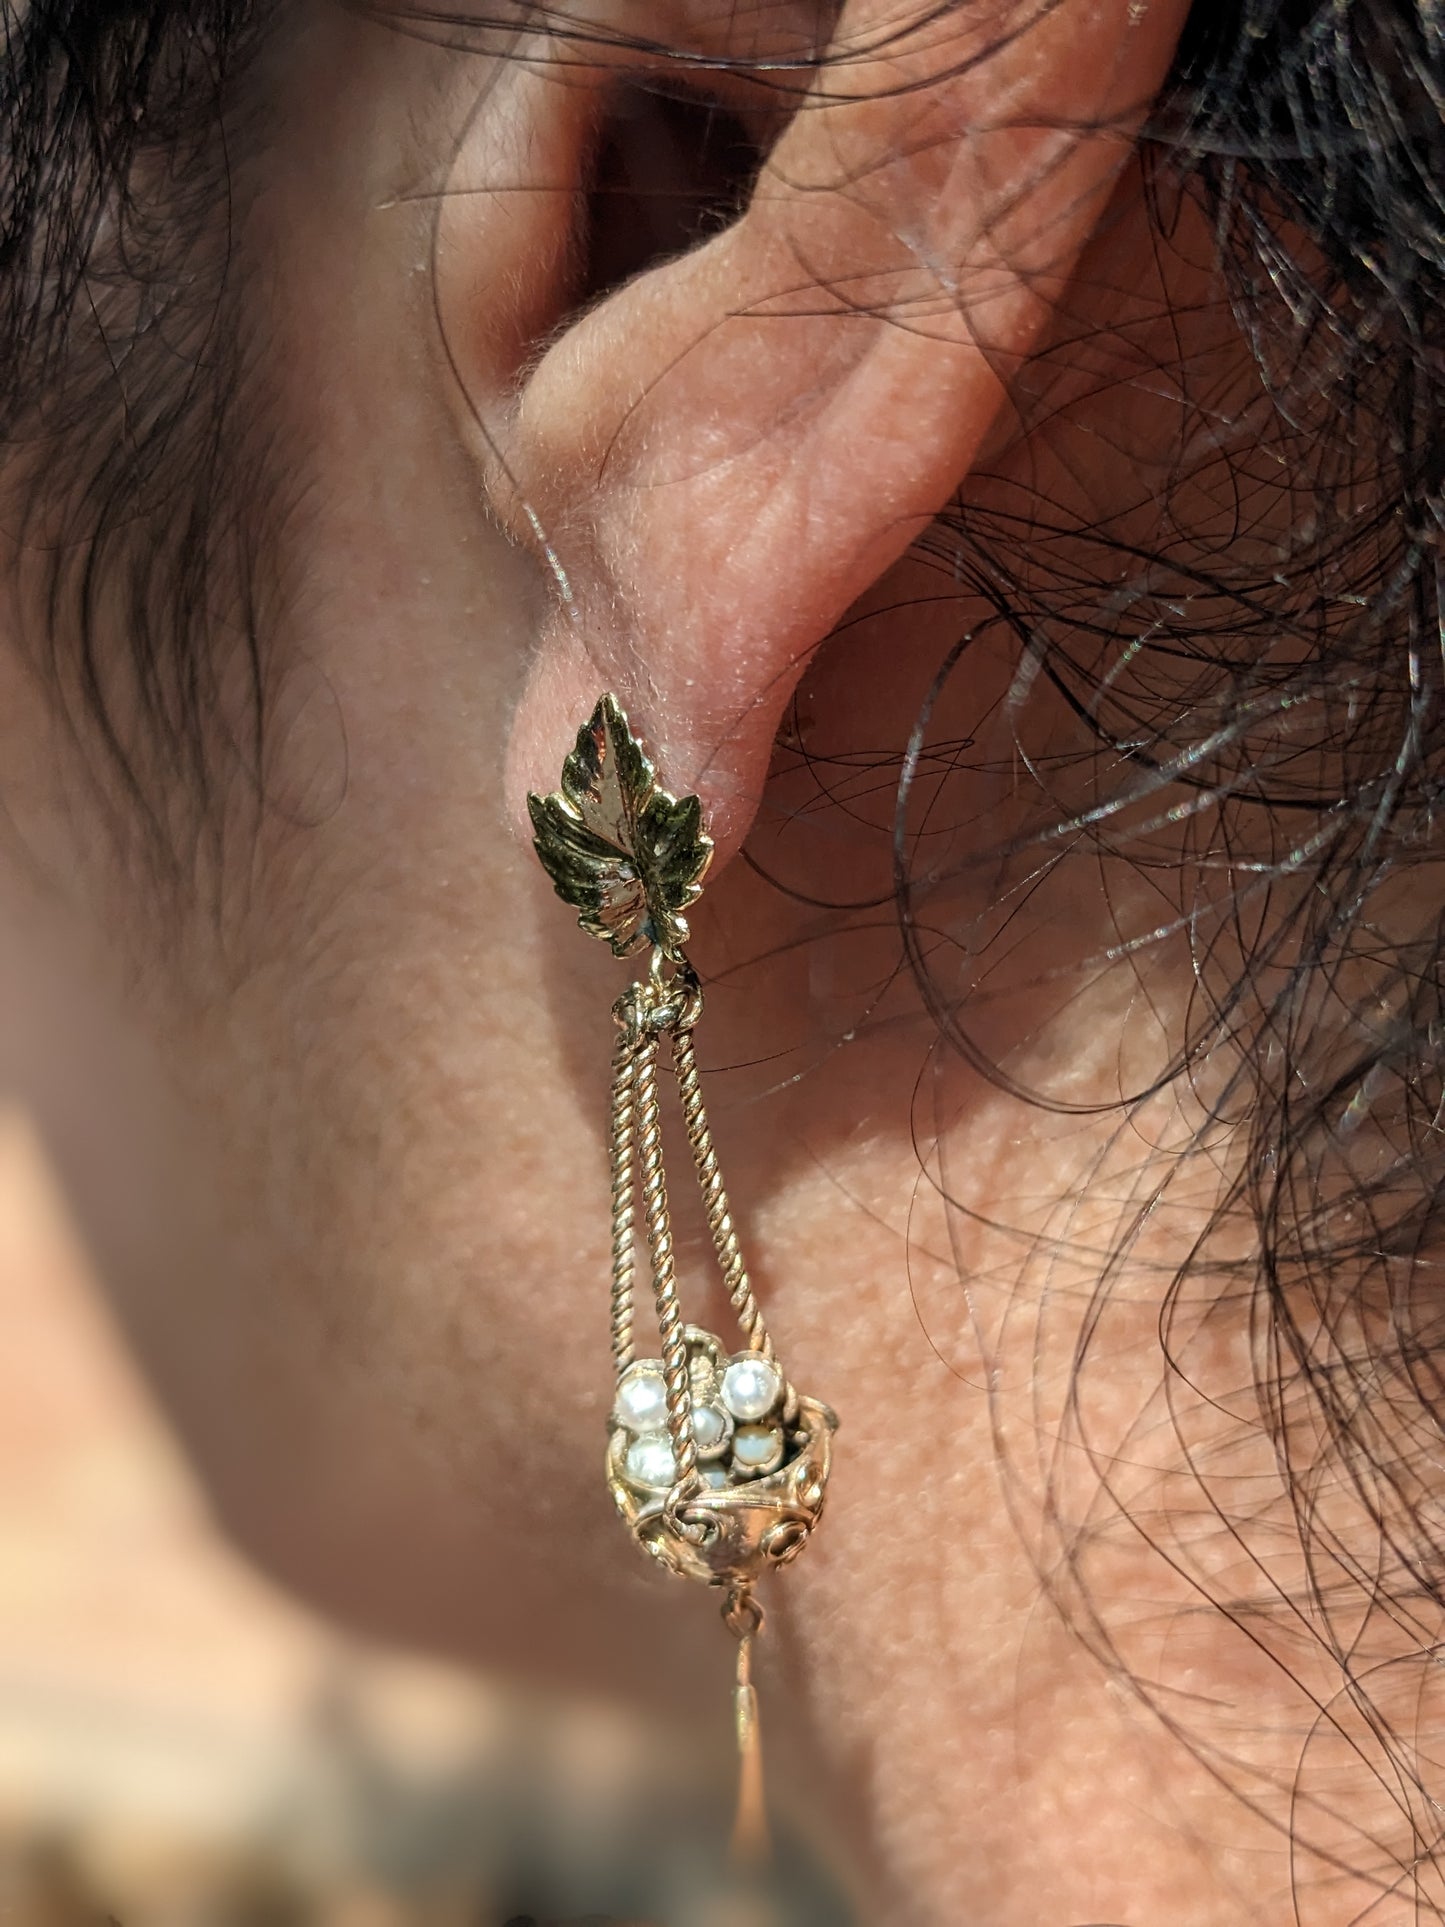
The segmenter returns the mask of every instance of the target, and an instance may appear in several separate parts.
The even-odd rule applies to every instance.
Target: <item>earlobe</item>
[[[547,544],[568,590],[549,614],[514,726],[508,787],[519,813],[603,688],[616,689],[657,747],[674,786],[699,790],[723,857],[740,843],[756,807],[778,718],[807,662],[851,604],[904,550],[959,485],[1001,407],[1010,375],[1038,338],[1100,214],[1174,48],[1185,0],[1055,0],[1018,9],[854,0],[843,9],[833,46],[799,98],[742,214],[723,232],[618,288],[550,341],[507,406],[497,393],[479,452],[496,510],[521,541]],[[470,373],[485,411],[487,370]]]

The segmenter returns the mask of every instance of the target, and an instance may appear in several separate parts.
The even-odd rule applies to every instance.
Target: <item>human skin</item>
[[[1063,6],[987,66],[881,102],[877,62],[844,70],[859,99],[789,118],[752,211],[724,236],[566,320],[576,181],[608,71],[457,57],[324,5],[307,11],[265,80],[278,102],[242,242],[266,325],[257,406],[283,427],[267,800],[225,789],[219,853],[199,849],[190,901],[145,876],[118,810],[84,774],[85,746],[16,647],[3,656],[5,1077],[38,1111],[122,1318],[235,1536],[292,1586],[367,1630],[698,1719],[716,1719],[727,1653],[707,1601],[652,1575],[622,1537],[601,1486],[598,1442],[607,1405],[605,1111],[611,1004],[627,977],[557,903],[522,834],[524,790],[549,785],[598,692],[616,689],[674,789],[700,793],[719,847],[692,948],[709,1000],[699,1039],[718,1142],[759,1288],[792,1378],[843,1415],[826,1525],[776,1591],[766,1684],[783,1780],[807,1781],[879,1924],[1288,1921],[1290,1789],[1329,1665],[1289,1628],[1245,1635],[1204,1597],[1253,1598],[1237,1542],[1201,1504],[1179,1434],[1207,1435],[1207,1406],[1161,1425],[1160,1287],[1216,1202],[1217,1165],[1175,1171],[1196,1114],[1173,1085],[1121,1123],[1116,1103],[1176,1047],[1192,979],[1182,942],[1122,971],[1089,961],[1160,921],[1155,887],[1065,865],[997,927],[998,845],[1038,813],[1014,756],[1016,647],[990,634],[948,691],[934,733],[975,739],[948,793],[959,871],[942,904],[980,943],[957,977],[984,1047],[1085,1114],[1030,1108],[941,1051],[885,913],[838,928],[806,900],[886,900],[891,887],[891,783],[853,810],[812,808],[814,778],[771,747],[792,691],[810,754],[898,759],[940,658],[983,611],[909,548],[960,485],[1092,502],[1146,525],[1175,422],[1146,377],[1179,342],[1173,309],[1209,284],[1207,246],[1157,260],[1128,137],[1166,67],[1182,9]],[[1157,325],[1131,337],[1109,391],[1057,354],[1047,406],[1009,396],[1030,353],[1119,317],[1127,288]],[[1167,1193],[1116,1269],[1080,1412],[1067,1408],[1082,1320],[1120,1226],[1163,1186]],[[1215,1477],[1257,1495],[1275,1475],[1269,1445],[1240,1422],[1209,1437]],[[1246,1322],[1200,1315],[1209,1391],[1249,1386]],[[1377,1890],[1304,1855],[1310,1921],[1355,1919]],[[1215,295],[1191,324],[1227,395],[1248,362]],[[1040,694],[1025,728],[1038,755],[1068,752],[1072,719]],[[723,1322],[695,1226],[684,1219],[688,1282],[706,1324]],[[707,9],[662,23],[637,6],[614,25],[708,45]],[[893,80],[938,72],[937,35],[894,53]],[[747,28],[797,43],[814,22],[781,6]],[[898,10],[858,3],[837,28],[860,39]],[[844,274],[867,319],[814,297]],[[545,529],[574,600],[563,606],[530,516]],[[25,570],[11,557],[13,627],[25,629]],[[1319,1815],[1302,1824],[1328,1847],[1349,1839]]]

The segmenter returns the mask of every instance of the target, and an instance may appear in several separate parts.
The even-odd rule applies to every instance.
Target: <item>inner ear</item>
[[[653,79],[626,81],[612,91],[597,133],[580,243],[575,309],[584,311],[617,287],[659,263],[678,256],[729,225],[744,209],[761,169],[765,150],[757,134],[739,115],[711,97]]]

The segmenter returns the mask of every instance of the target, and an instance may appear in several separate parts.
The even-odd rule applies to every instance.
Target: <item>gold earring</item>
[[[686,909],[699,895],[712,852],[696,795],[678,799],[665,791],[616,698],[606,693],[579,732],[556,792],[528,797],[537,853],[561,898],[579,912],[580,926],[625,959],[651,949],[649,971],[617,1000],[611,1112],[612,1242],[611,1334],[616,1384],[608,1431],[606,1477],[614,1502],[637,1542],[666,1569],[724,1590],[723,1620],[739,1641],[735,1711],[741,1770],[734,1848],[740,1860],[756,1862],[767,1856],[756,1696],[751,1679],[752,1645],[764,1622],[754,1593],[761,1578],[796,1557],[822,1514],[836,1416],[826,1405],[796,1393],[781,1370],[742,1258],[704,1108],[693,1043],[704,995],[686,955]],[[714,1249],[744,1344],[737,1350],[681,1318],[662,1144],[657,1065],[665,1039]],[[640,1191],[661,1357],[638,1357],[634,1334],[635,1206]]]

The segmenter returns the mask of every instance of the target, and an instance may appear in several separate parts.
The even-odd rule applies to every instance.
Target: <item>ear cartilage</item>
[[[578,735],[556,792],[527,798],[537,853],[560,897],[578,912],[580,926],[623,958],[650,951],[648,970],[616,1001],[610,1134],[612,1215],[611,1341],[616,1382],[608,1425],[605,1476],[615,1504],[635,1540],[661,1567],[723,1591],[723,1621],[739,1642],[734,1712],[741,1763],[733,1853],[753,1867],[769,1856],[751,1647],[764,1622],[755,1589],[767,1573],[796,1559],[822,1514],[837,1418],[828,1406],[795,1391],[779,1364],[742,1256],[708,1123],[692,1039],[704,1006],[701,985],[685,954],[686,910],[699,895],[712,851],[697,796],[676,798],[665,790],[614,695],[604,694]],[[663,1153],[659,1076],[664,1061],[673,1076],[703,1207],[741,1342],[733,1345],[682,1319]],[[655,1341],[639,1356],[634,1296],[639,1202],[652,1288]]]

